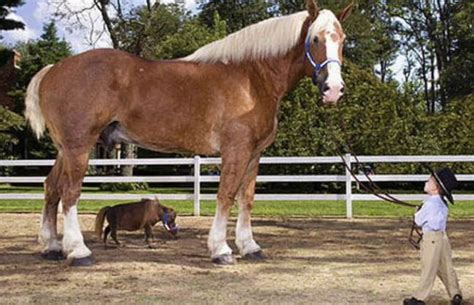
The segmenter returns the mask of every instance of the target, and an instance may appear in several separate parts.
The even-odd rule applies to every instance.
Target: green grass
[[[346,217],[346,212],[345,201],[256,201],[254,207],[252,214],[256,216],[271,216],[283,217],[287,216],[296,217]],[[381,201],[353,201],[353,217],[407,217],[412,216],[414,212],[413,208],[404,207]],[[0,200],[0,213],[36,213],[41,212],[43,205],[43,200]],[[114,205],[130,201],[100,201],[82,200],[79,204],[79,213],[97,213],[100,208],[107,205]],[[474,202],[470,201],[461,201],[450,207],[450,217],[474,217]],[[170,206],[176,209],[180,215],[193,215],[193,201],[182,201],[164,200],[163,204]],[[146,191],[135,191],[126,193],[141,194],[147,194],[151,193],[166,194],[192,193],[192,188],[159,188],[153,187]],[[4,185],[0,185],[0,193],[43,193],[42,187],[23,187]],[[214,215],[215,209],[215,201],[201,201],[201,215],[208,216]],[[101,191],[96,187],[86,187],[81,188],[83,193],[112,193]],[[238,209],[235,205],[231,212],[233,216],[237,215]],[[208,191],[214,192],[217,190],[209,188]],[[419,203],[415,201],[411,203]]]
[[[340,217],[345,217],[346,213],[344,201],[256,201],[254,207],[252,214],[255,216],[302,217],[323,217],[327,216]],[[380,201],[353,201],[353,217],[410,217],[414,212],[413,208],[402,207]],[[0,213],[37,213],[41,211],[43,204],[42,200],[0,200]],[[450,207],[450,216],[455,218],[464,217],[474,217],[474,203],[469,201],[461,201]],[[125,202],[127,201],[88,201],[84,200],[79,203],[79,213],[96,213],[101,207]],[[180,201],[164,200],[163,204],[174,208],[178,211],[179,215],[193,215],[193,202],[189,201]],[[211,201],[203,201],[201,204],[201,215],[206,216],[210,216],[214,215],[215,207],[215,202]],[[232,215],[237,215],[238,210],[235,205],[232,211]]]

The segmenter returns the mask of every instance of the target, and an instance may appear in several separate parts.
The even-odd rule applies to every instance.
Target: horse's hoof
[[[41,257],[44,259],[49,260],[55,260],[53,261],[64,260],[65,258],[65,257],[62,252],[63,251],[49,251],[41,253]]]
[[[212,263],[216,264],[217,265],[231,265],[235,264],[235,259],[233,255],[231,254],[225,254],[223,255],[222,255],[212,258]]]
[[[252,253],[249,253],[243,256],[243,259],[251,261],[261,261],[266,259],[265,255],[264,255],[262,250],[257,251]]]
[[[93,265],[94,261],[91,255],[87,257],[81,258],[72,258],[69,262],[69,266],[78,267],[86,266],[90,266]]]

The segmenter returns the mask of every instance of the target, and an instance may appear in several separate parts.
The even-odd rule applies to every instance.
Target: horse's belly
[[[192,153],[206,155],[214,155],[219,153],[220,149],[220,140],[217,132],[210,131],[206,132],[201,132],[191,129],[186,132],[171,129],[167,129],[161,126],[151,126],[146,129],[141,129],[134,126],[126,128],[117,122],[111,124],[102,132],[101,137],[102,142],[108,147],[112,147],[117,143],[123,142],[137,145],[150,150],[162,152],[177,152]]]

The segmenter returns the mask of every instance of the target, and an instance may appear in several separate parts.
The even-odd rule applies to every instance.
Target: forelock
[[[332,32],[342,28],[337,18],[332,11],[328,10],[321,10],[317,18],[311,25],[308,31],[308,36],[309,34],[311,39],[317,36],[320,32],[324,31],[328,31]]]

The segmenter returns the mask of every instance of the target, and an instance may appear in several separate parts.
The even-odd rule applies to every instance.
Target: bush
[[[109,191],[113,192],[124,191],[137,191],[148,190],[149,188],[148,184],[145,182],[141,182],[143,183],[105,183],[100,185],[99,189],[102,191]]]

